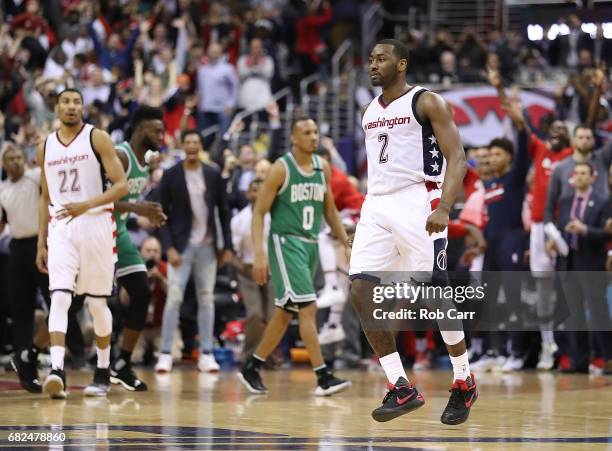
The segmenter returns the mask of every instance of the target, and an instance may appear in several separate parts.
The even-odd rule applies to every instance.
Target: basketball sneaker
[[[139,379],[134,372],[130,362],[127,362],[120,358],[114,362],[110,369],[110,382],[114,384],[118,384],[122,386],[127,390],[132,391],[147,391],[148,388],[146,384]]]
[[[465,422],[468,418],[470,410],[478,395],[474,374],[472,373],[465,381],[461,380],[455,380],[450,389],[451,394],[447,405],[441,416],[441,423],[449,425],[457,425]]]
[[[13,369],[17,374],[19,378],[21,386],[27,391],[31,393],[42,393],[42,387],[38,378],[37,361],[32,362],[28,358],[28,350],[23,351],[14,353],[10,362]]]
[[[202,353],[199,357],[198,363],[198,367],[199,371],[204,372],[219,372],[220,368],[219,364],[216,362],[215,357],[211,354]]]
[[[254,357],[250,357],[243,366],[238,374],[238,379],[243,383],[250,393],[257,394],[263,394],[267,393],[267,389],[263,383],[259,372],[261,365],[257,365],[254,361]]]
[[[347,301],[347,297],[341,290],[334,286],[325,286],[319,294],[317,298],[317,308],[321,309],[328,308],[334,305],[338,304],[342,304]]]
[[[327,371],[318,378],[318,383],[317,387],[314,392],[315,396],[329,396],[333,394],[338,393],[347,389],[352,385],[350,381],[337,378],[331,372]]]
[[[52,369],[46,378],[43,384],[43,392],[49,394],[52,399],[66,399],[66,379],[65,372],[62,370]]]
[[[155,372],[160,373],[166,373],[172,371],[173,362],[172,355],[165,353],[159,353],[158,361],[155,366]]]
[[[101,397],[106,396],[110,389],[110,372],[108,368],[96,368],[94,374],[93,382],[88,386],[84,389],[84,395],[92,397]]]
[[[543,342],[542,347],[537,365],[537,370],[547,371],[552,369],[554,365],[554,358],[555,354],[558,350],[558,346],[554,342],[550,343]]]
[[[395,384],[387,384],[389,390],[383,400],[381,406],[372,411],[372,417],[375,421],[382,422],[387,422],[397,417],[415,410],[424,405],[425,403],[423,396],[417,390],[414,385],[409,383],[404,377],[400,377]]]
[[[341,324],[331,323],[325,323],[321,329],[318,336],[319,340],[319,344],[322,346],[334,343],[339,342],[345,339],[345,333]]]

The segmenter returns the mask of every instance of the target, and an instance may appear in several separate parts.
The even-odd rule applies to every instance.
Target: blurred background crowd
[[[612,370],[610,333],[591,323],[595,312],[610,316],[607,288],[572,295],[582,299],[583,324],[575,327],[580,332],[549,332],[558,325],[556,309],[564,290],[551,274],[552,268],[604,272],[610,265],[606,248],[610,237],[609,170],[612,163],[609,66],[612,60],[612,22],[600,22],[612,12],[607,2],[564,2],[542,5],[535,1],[511,8],[506,1],[452,1],[262,0],[214,2],[205,0],[97,1],[68,0],[2,0],[0,7],[0,147],[3,153],[3,180],[7,179],[6,148],[23,149],[27,168],[36,166],[36,143],[59,126],[53,110],[57,93],[70,86],[84,93],[85,121],[107,131],[117,144],[131,136],[131,115],[140,104],[163,108],[165,133],[162,151],[150,159],[151,177],[142,199],[159,201],[159,182],[164,171],[185,157],[180,132],[196,127],[204,140],[200,160],[219,169],[225,185],[227,200],[236,220],[232,223],[235,251],[232,262],[218,270],[215,292],[215,357],[222,366],[247,354],[261,334],[273,300],[270,293],[249,283],[249,232],[237,215],[250,205],[273,160],[290,149],[289,125],[296,112],[305,112],[317,120],[322,136],[320,153],[334,163],[334,196],[348,228],[354,227],[367,185],[360,112],[377,93],[367,82],[367,55],[378,37],[397,37],[410,47],[409,80],[441,92],[453,106],[470,164],[462,195],[453,210],[447,269],[462,272],[486,270],[515,271],[525,275],[519,284],[504,281],[492,301],[508,307],[508,317],[529,313],[538,324],[531,332],[472,335],[471,356],[485,370],[514,371],[531,367],[602,374]],[[322,290],[321,339],[327,359],[337,367],[369,367],[372,360],[347,297],[346,262],[335,254],[333,241],[324,235],[319,286]],[[155,363],[167,289],[165,253],[156,231],[142,218],[132,217],[128,225],[133,241],[142,248],[154,294],[147,331],[133,360],[148,365]],[[398,333],[399,349],[406,363],[422,370],[444,364],[441,343],[433,332],[405,332]],[[197,360],[197,301],[191,281],[181,308],[180,333],[173,350],[176,359]],[[0,355],[8,356],[12,349],[12,332],[11,279],[0,284]],[[270,367],[287,366],[305,360],[296,327],[290,329]],[[79,314],[83,333],[69,345],[73,366],[80,367],[91,355],[92,328],[84,312]],[[536,250],[531,236],[548,222],[554,224],[571,248],[566,256],[553,240],[542,238]],[[601,214],[587,218],[572,202],[584,192],[586,203],[604,199]],[[4,228],[0,242],[0,271],[6,272],[10,238],[9,227]],[[123,292],[112,303],[118,312],[128,300]],[[533,266],[536,254],[554,266]],[[567,196],[571,196],[566,217],[561,213]],[[119,314],[114,333],[122,331]],[[43,320],[44,301],[36,313]],[[517,138],[523,133],[530,137],[526,143]]]

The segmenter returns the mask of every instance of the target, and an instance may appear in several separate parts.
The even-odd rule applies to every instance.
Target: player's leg
[[[86,296],[85,300],[93,320],[97,357],[97,363],[93,383],[84,389],[85,396],[106,396],[110,388],[110,376],[109,372],[110,362],[112,323],[112,316],[105,297],[98,297]]]
[[[200,355],[198,363],[198,369],[203,372],[215,372],[221,370],[213,355],[213,341],[215,305],[214,304],[214,289],[216,281],[217,267],[216,253],[213,245],[209,244],[202,246],[198,246],[196,250],[194,268],[194,277],[197,301],[198,301],[198,313],[197,317],[200,346]]]
[[[168,264],[168,287],[166,301],[163,312],[161,338],[161,349],[155,369],[158,372],[169,372],[172,368],[172,347],[175,333],[179,322],[180,308],[182,304],[186,287],[190,277],[193,264],[194,252],[193,247],[188,245],[181,255],[181,264],[177,267]]]
[[[329,315],[326,322],[321,328],[319,335],[319,341],[322,346],[343,341],[346,337],[342,323],[342,317],[348,296],[349,287],[348,274],[348,269],[349,261],[344,247],[340,245],[339,241],[332,239],[327,234],[326,238],[332,243],[335,255],[335,260],[336,266],[335,275],[342,301],[331,305]],[[322,268],[324,269],[322,249],[321,244],[319,244],[319,250]],[[320,295],[317,303],[319,304],[321,297]]]
[[[129,297],[129,303],[125,311],[124,326],[120,346],[120,356],[113,364],[110,371],[110,379],[112,383],[119,384],[128,390],[133,391],[146,391],[147,387],[145,383],[140,380],[133,371],[131,363],[131,357],[137,342],[145,325],[150,300],[152,295],[149,286],[147,273],[142,271],[139,271],[118,277],[118,284],[125,289]]]
[[[53,219],[49,225],[49,233],[47,241],[48,247],[48,255],[49,289],[51,293],[51,304],[49,312],[49,334],[51,361],[51,370],[43,384],[43,391],[53,398],[62,399],[66,397],[66,379],[64,370],[65,340],[68,323],[68,311],[70,307],[76,278],[79,267],[79,257],[73,235],[74,221],[70,223]]]
[[[336,255],[334,247],[333,240],[327,231],[324,231],[319,234],[318,246],[322,271],[324,275],[325,283],[324,287],[318,296],[317,301],[318,308],[327,308],[337,304],[343,304],[345,301],[345,296],[339,289],[339,283],[337,275],[337,266]]]

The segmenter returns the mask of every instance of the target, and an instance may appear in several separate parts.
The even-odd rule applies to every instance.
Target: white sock
[[[470,372],[468,356],[467,351],[460,356],[455,357],[451,356],[450,357],[451,362],[453,367],[454,376],[454,380],[466,380],[470,376]]]
[[[337,287],[338,285],[338,280],[337,276],[336,271],[329,271],[324,273],[325,282],[325,286],[328,287]]]
[[[53,369],[63,370],[64,366],[65,347],[61,346],[50,346],[51,365]]]
[[[550,345],[554,343],[554,335],[552,330],[542,330],[540,331],[542,342]]]
[[[400,377],[404,377],[407,381],[408,379],[402,363],[398,351],[393,353],[379,358],[379,361],[382,367],[386,374],[388,380],[390,384],[395,384]]]
[[[97,353],[97,367],[105,369],[109,367],[110,363],[110,349],[111,349],[110,345],[103,349],[96,347]]]

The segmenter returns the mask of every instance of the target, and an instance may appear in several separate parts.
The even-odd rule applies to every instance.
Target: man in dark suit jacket
[[[609,199],[592,190],[594,175],[593,167],[587,162],[576,163],[572,177],[576,189],[573,194],[562,197],[559,201],[559,213],[557,225],[569,247],[569,254],[565,257],[559,257],[557,261],[557,269],[564,272],[560,274],[562,287],[569,306],[570,317],[564,322],[568,331],[591,331],[595,342],[604,358],[612,363],[612,348],[610,340],[610,321],[606,293],[608,279],[605,271],[607,255],[606,243],[612,236],[605,231],[605,224],[610,216],[610,206]],[[586,366],[588,355],[580,350],[580,334],[569,333],[569,351],[573,369]],[[550,241],[546,247],[554,249],[554,244]],[[585,307],[590,311],[586,321]]]
[[[222,266],[230,260],[233,247],[230,228],[231,214],[227,205],[225,185],[218,170],[201,162],[198,157],[203,148],[201,137],[196,129],[183,132],[182,143],[186,158],[165,172],[160,183],[161,203],[168,220],[160,230],[161,239],[168,258],[168,291],[162,324],[161,351],[156,368],[157,372],[169,372],[172,367],[171,350],[185,288],[192,273],[194,278],[198,303],[198,323],[201,351],[198,367],[203,372],[218,371],[219,367],[212,354],[214,317],[214,289],[216,277],[217,265]],[[221,237],[217,231],[217,216],[220,227]]]

